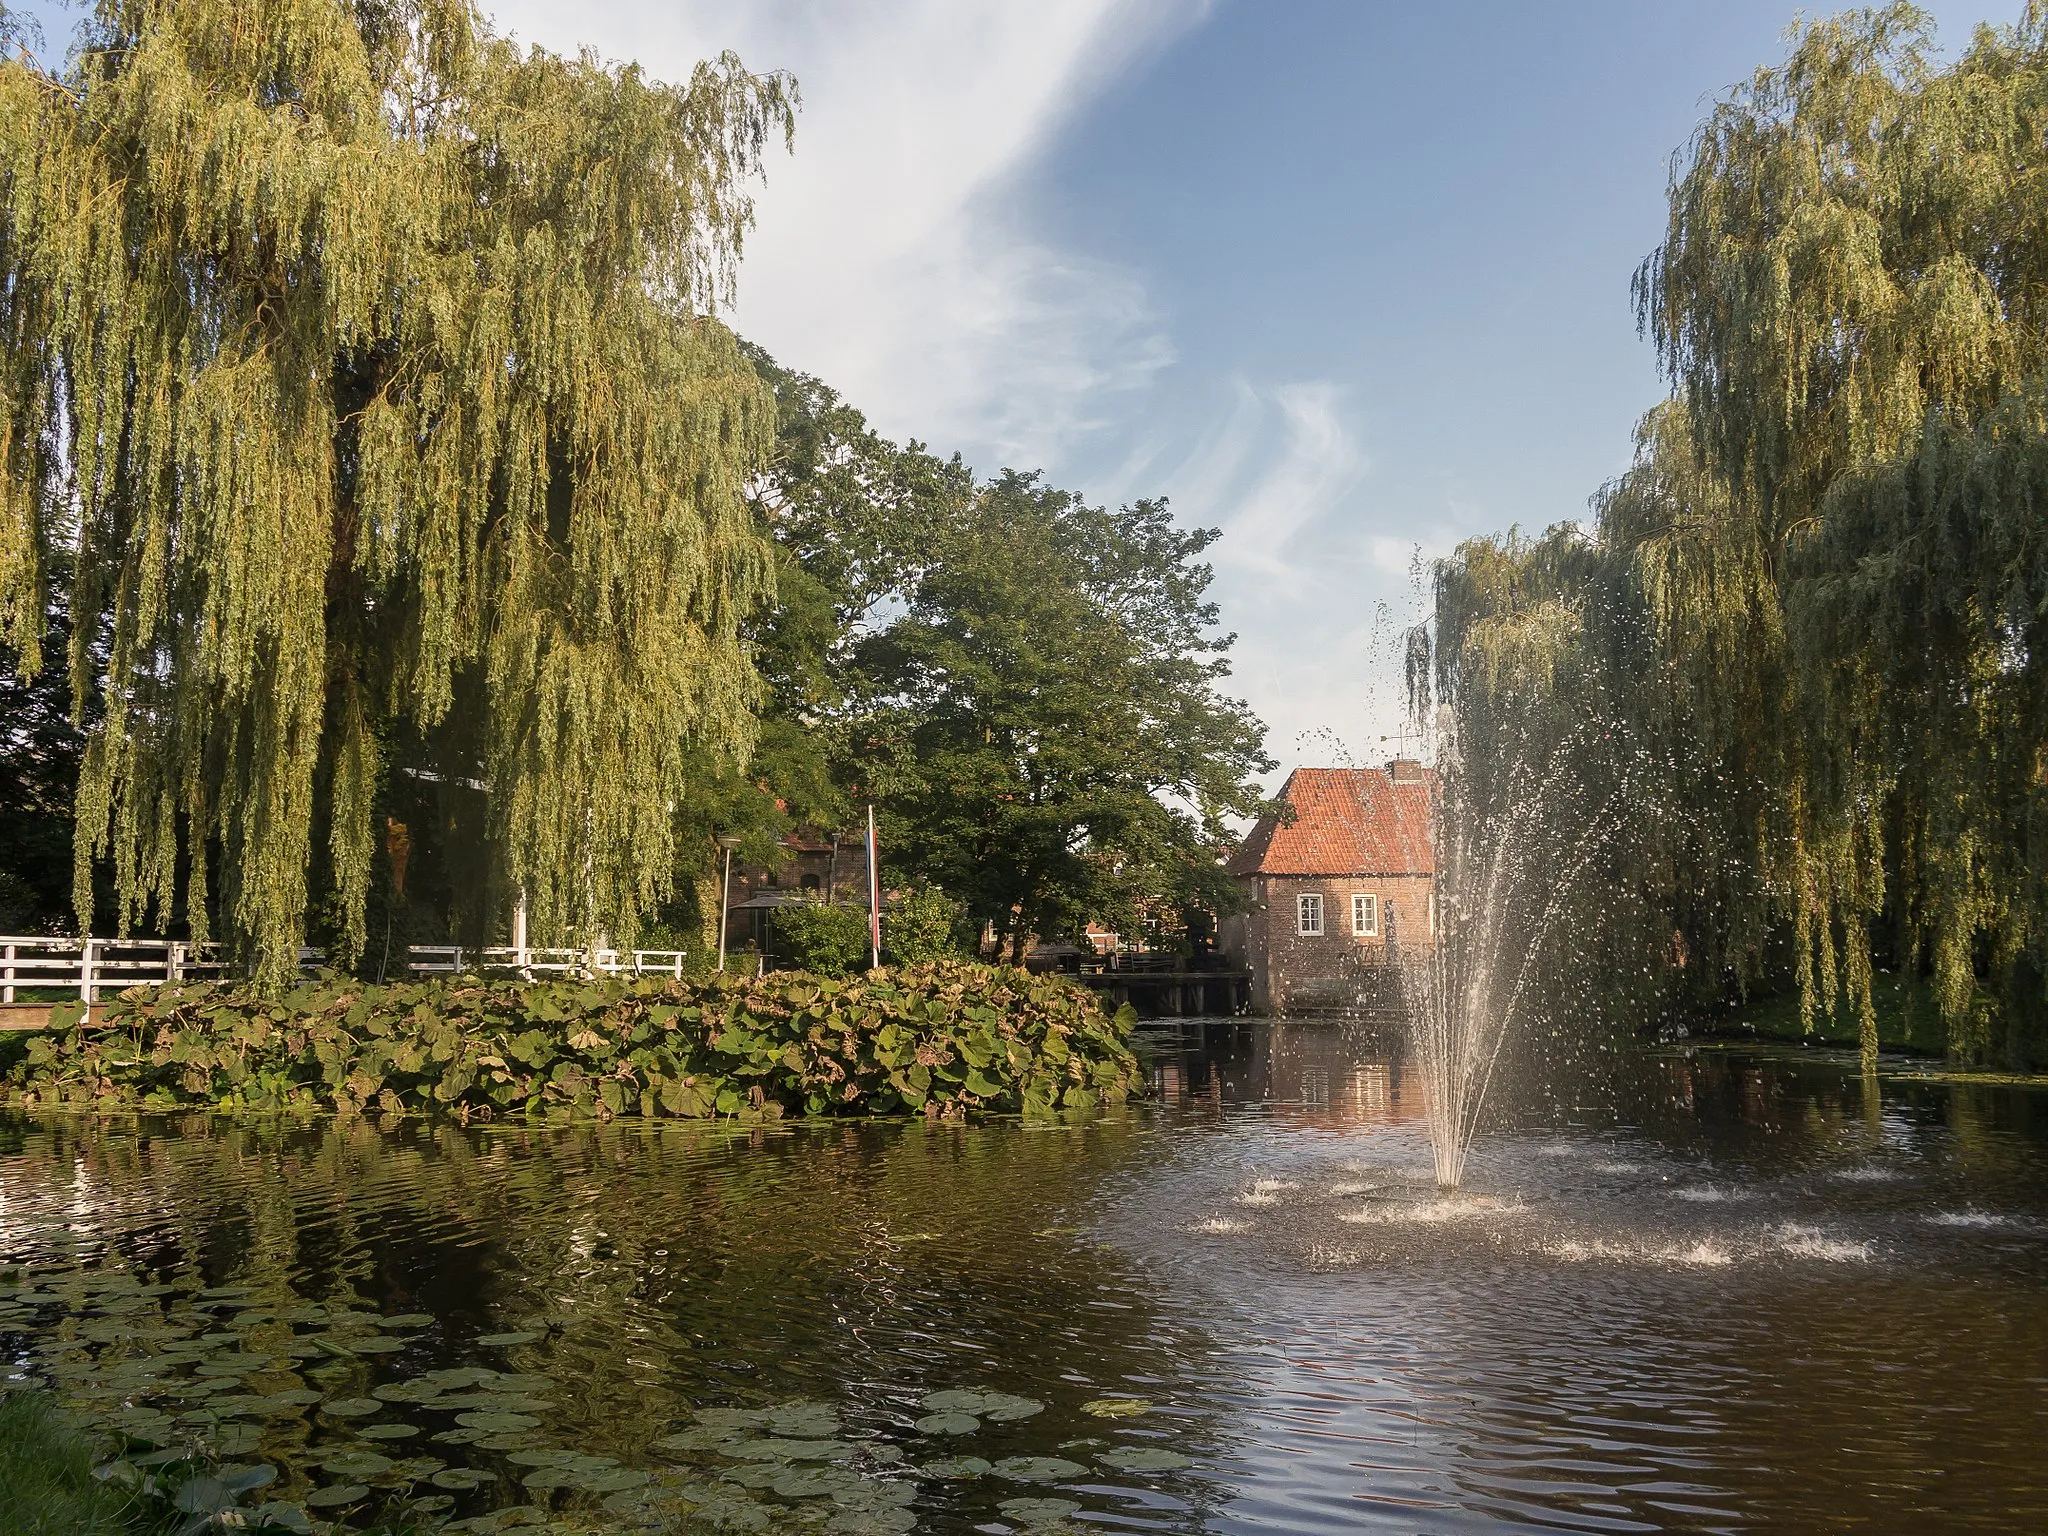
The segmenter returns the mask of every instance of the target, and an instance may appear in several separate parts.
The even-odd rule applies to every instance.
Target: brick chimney
[[[1419,760],[1403,758],[1389,760],[1387,770],[1390,780],[1396,784],[1422,783],[1427,781],[1424,766]]]

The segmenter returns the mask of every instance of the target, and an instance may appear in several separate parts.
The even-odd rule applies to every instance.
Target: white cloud
[[[825,378],[890,434],[963,450],[982,470],[1059,460],[1066,446],[1102,425],[1106,401],[1147,381],[1173,354],[1138,274],[1058,249],[1032,234],[1014,196],[1020,179],[1060,125],[1136,59],[1203,15],[1206,7],[1158,0],[1034,0],[1026,6],[923,0],[888,5],[792,0],[582,0],[498,0],[488,5],[500,27],[558,50],[585,44],[680,79],[698,59],[731,47],[755,70],[789,69],[805,98],[794,157],[772,161],[742,268],[736,324],[786,363]]]

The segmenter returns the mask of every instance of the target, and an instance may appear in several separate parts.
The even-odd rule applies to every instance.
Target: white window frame
[[[1376,937],[1379,932],[1379,911],[1377,895],[1370,893],[1353,893],[1351,900],[1351,924],[1353,937]]]
[[[1319,937],[1324,935],[1323,896],[1318,893],[1305,893],[1297,896],[1297,936]]]

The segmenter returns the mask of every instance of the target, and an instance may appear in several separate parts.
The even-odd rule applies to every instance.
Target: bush
[[[75,1005],[57,1010],[58,1026],[30,1041],[7,1096],[18,1104],[407,1113],[449,1111],[458,1116],[776,1118],[783,1115],[1020,1112],[1120,1102],[1140,1085],[1128,1007],[1109,1017],[1093,992],[1067,979],[956,961],[876,972],[844,981],[785,971],[761,977],[644,978],[528,983],[461,978],[373,987],[332,975],[273,996],[231,982],[133,990],[116,1001],[101,1026],[85,1026]]]
[[[797,969],[822,976],[841,977],[867,968],[872,957],[868,912],[863,908],[807,901],[775,910],[773,915],[779,946]]]
[[[924,885],[911,890],[883,912],[883,927],[886,952],[898,964],[922,964],[960,958],[964,949],[959,936],[965,920],[964,908],[936,885]]]
[[[0,1536],[123,1536],[140,1525],[131,1519],[131,1503],[120,1491],[94,1478],[92,1448],[88,1440],[59,1414],[46,1393],[16,1389],[0,1396]]]

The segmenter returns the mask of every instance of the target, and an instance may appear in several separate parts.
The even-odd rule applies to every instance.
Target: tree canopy
[[[2013,29],[1981,29],[1953,65],[1932,63],[1930,22],[1912,6],[1894,5],[1804,25],[1787,58],[1720,103],[1672,173],[1668,236],[1637,277],[1639,313],[1669,372],[1674,398],[1644,422],[1635,466],[1596,500],[1596,529],[1468,544],[1439,574],[1436,677],[1457,709],[1462,740],[1502,715],[1607,721],[1614,748],[1580,753],[1583,774],[1614,774],[1625,755],[1648,752],[1661,766],[1648,828],[1599,915],[1639,964],[1616,966],[1619,989],[1707,1002],[1782,977],[1798,985],[1809,1009],[1844,1004],[1861,1015],[1866,1058],[1874,1057],[1872,960],[1928,973],[1956,1055],[2020,1060],[2048,1053],[2048,324],[2048,19],[2037,6]]]
[[[712,309],[727,289],[750,219],[747,182],[792,121],[794,87],[725,56],[673,87],[587,55],[567,60],[493,36],[464,0],[102,0],[68,69],[0,63],[0,634],[25,678],[40,671],[53,573],[67,571],[72,709],[90,723],[77,792],[77,906],[90,920],[92,860],[110,858],[123,920],[214,922],[246,962],[272,976],[294,966],[316,864],[336,893],[343,952],[361,950],[377,787],[395,764],[487,788],[491,879],[526,891],[538,933],[627,927],[662,893],[693,753],[745,753],[758,689],[741,631],[775,575],[745,491],[772,456],[775,402]]]

